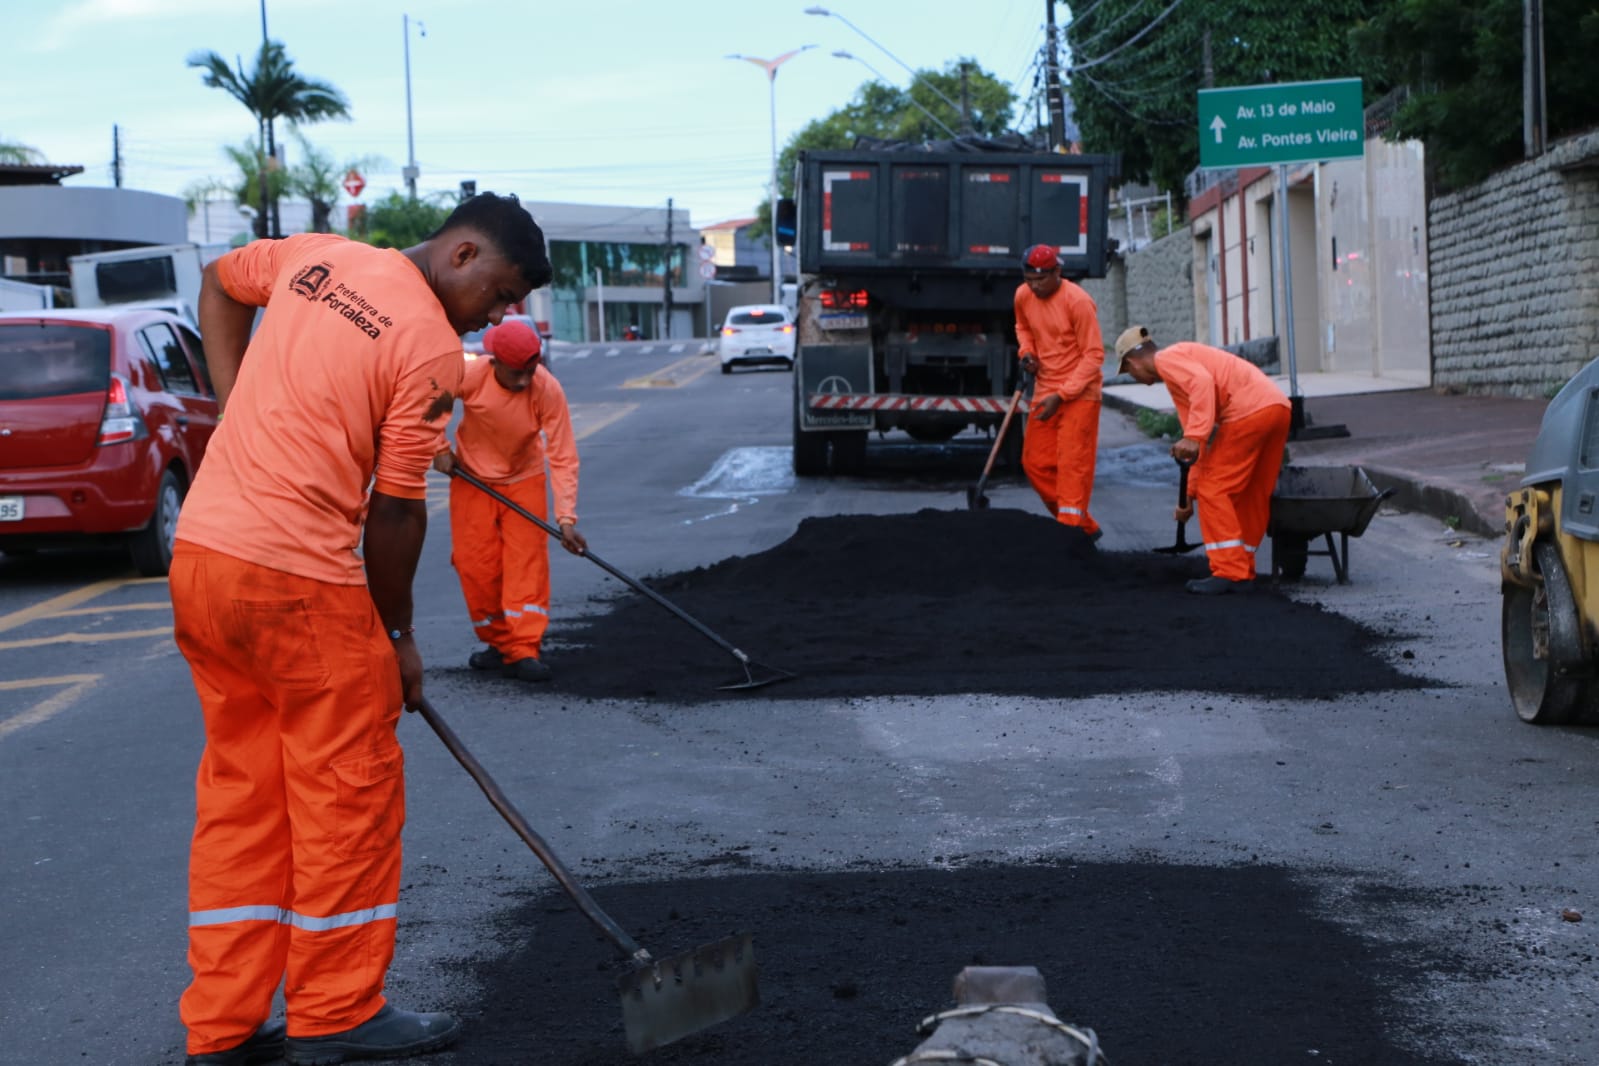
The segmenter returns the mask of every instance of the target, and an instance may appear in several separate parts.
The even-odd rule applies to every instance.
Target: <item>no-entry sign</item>
[[[1201,168],[1228,168],[1363,157],[1365,137],[1361,79],[1336,79],[1324,81],[1269,84],[1198,91],[1198,110]]]
[[[344,177],[342,185],[347,194],[352,197],[359,197],[365,186],[364,178],[356,169],[350,169]]]

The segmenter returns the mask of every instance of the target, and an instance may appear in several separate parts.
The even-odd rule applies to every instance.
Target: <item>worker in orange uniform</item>
[[[1146,385],[1163,381],[1175,404],[1184,436],[1172,445],[1171,454],[1180,463],[1193,464],[1189,476],[1189,493],[1197,511],[1211,576],[1187,582],[1189,592],[1211,596],[1250,589],[1255,576],[1254,557],[1268,527],[1271,497],[1279,474],[1290,425],[1290,401],[1270,378],[1250,362],[1221,349],[1194,342],[1181,342],[1158,351],[1146,327],[1132,326],[1115,341],[1121,372]],[[1176,510],[1177,521],[1186,521],[1194,505]]]
[[[485,356],[467,367],[460,394],[465,410],[457,431],[457,453],[452,453],[446,440],[433,465],[444,474],[460,465],[516,504],[547,520],[546,458],[563,548],[581,555],[588,545],[575,526],[579,461],[567,402],[561,385],[540,362],[541,338],[524,322],[512,320],[491,328],[483,337]],[[545,531],[468,482],[452,480],[450,500],[452,554],[475,633],[487,646],[469,656],[469,665],[476,670],[501,670],[505,677],[532,682],[548,680],[552,673],[539,654],[549,620],[549,554]]]
[[[404,818],[403,755],[395,734],[399,713],[423,697],[423,667],[412,633],[412,580],[426,530],[425,480],[463,374],[460,334],[487,326],[552,276],[543,234],[517,198],[484,193],[461,203],[434,234],[407,250],[385,250],[324,233],[254,241],[205,267],[198,309],[213,381],[224,416],[180,513],[170,573],[176,640],[191,669],[205,724],[189,873],[188,960],[194,975],[180,1002],[190,1066],[227,1066],[286,1058],[291,1065],[412,1056],[448,1046],[460,1029],[452,1015],[398,1010],[382,994],[394,946]],[[282,985],[287,1022],[270,1022],[274,993]]]
[[[1027,419],[1022,455],[1023,470],[1047,509],[1061,524],[1081,530],[1097,541],[1101,533],[1089,510],[1095,472],[1104,355],[1096,304],[1084,289],[1062,278],[1057,247],[1036,243],[1023,254],[1023,282],[1013,297],[1021,369],[1037,376]]]

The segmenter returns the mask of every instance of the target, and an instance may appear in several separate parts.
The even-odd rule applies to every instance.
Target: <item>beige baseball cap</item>
[[[1126,357],[1133,350],[1147,343],[1152,343],[1152,338],[1147,327],[1139,325],[1134,325],[1123,331],[1118,337],[1115,343],[1115,351],[1121,361],[1117,372],[1126,372]]]

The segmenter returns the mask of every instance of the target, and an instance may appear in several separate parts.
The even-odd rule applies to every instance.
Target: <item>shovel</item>
[[[749,1011],[759,1003],[752,934],[741,933],[669,958],[656,959],[604,912],[514,806],[425,697],[415,707],[482,790],[489,801],[532,850],[590,922],[631,961],[631,969],[617,980],[628,1047],[637,1056]]]
[[[1156,553],[1173,555],[1186,553],[1200,547],[1200,544],[1191,544],[1186,541],[1186,521],[1177,522],[1176,541],[1172,546],[1153,549]],[[1185,508],[1189,506],[1188,484],[1190,464],[1179,461],[1180,471],[1179,498],[1179,508]]]
[[[1018,407],[1028,382],[1025,377],[1012,396],[977,485],[967,488],[967,500],[969,509],[974,510],[989,509],[990,503],[983,491],[996,460],[1007,430]]]
[[[798,677],[795,673],[758,662],[660,594],[605,561],[591,551],[584,550],[583,556],[656,603],[737,659],[744,672],[744,678],[730,681],[717,687],[722,690],[747,690]],[[535,524],[552,537],[561,538],[560,530],[490,487],[457,463],[450,472],[450,476],[459,478]]]

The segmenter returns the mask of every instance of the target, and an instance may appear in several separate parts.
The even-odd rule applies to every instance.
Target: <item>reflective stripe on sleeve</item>
[[[249,906],[190,912],[189,923],[191,928],[247,921],[271,921],[308,931],[325,931],[397,918],[397,904],[389,903],[366,909],[323,917],[301,915],[289,909],[272,906]]]
[[[523,612],[548,616],[548,611],[540,606],[533,604],[527,604],[523,605]]]

